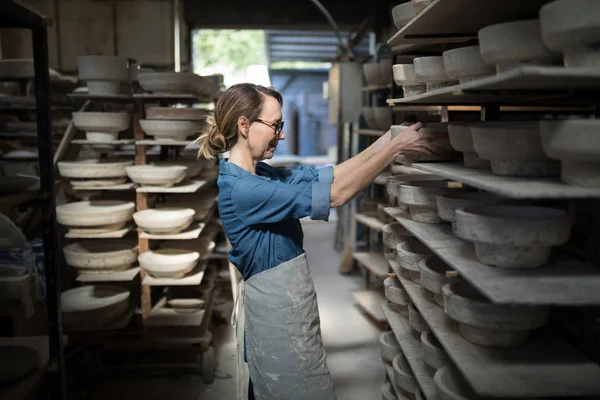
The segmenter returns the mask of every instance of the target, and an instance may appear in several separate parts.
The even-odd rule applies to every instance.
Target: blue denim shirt
[[[306,165],[295,168],[276,168],[263,163],[257,163],[256,176],[234,164],[224,160],[220,162],[218,208],[225,232],[232,245],[229,258],[246,280],[254,275],[297,257],[303,253],[303,233],[299,219],[308,216],[316,220],[328,220],[330,209],[330,188],[333,181],[333,167],[318,169]]]

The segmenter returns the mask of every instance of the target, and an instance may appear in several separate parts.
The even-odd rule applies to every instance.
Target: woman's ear
[[[247,117],[243,116],[240,116],[238,120],[238,130],[244,138],[247,138],[249,131],[250,125],[250,121]]]

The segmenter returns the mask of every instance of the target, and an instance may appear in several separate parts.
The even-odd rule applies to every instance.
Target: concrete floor
[[[380,357],[379,342],[380,331],[367,318],[354,303],[351,292],[362,288],[362,279],[359,275],[343,276],[338,273],[340,255],[333,250],[335,223],[304,223],[305,245],[318,296],[323,338],[328,357],[327,362],[332,375],[339,400],[373,400],[381,398],[381,387],[384,381],[385,371]],[[174,372],[147,374],[112,374],[98,379],[86,398],[94,400],[142,398],[148,400],[234,400],[236,396],[235,363],[235,343],[233,331],[227,324],[216,328],[215,337],[219,339],[215,345],[218,362],[217,378],[214,384],[205,385],[199,376]]]

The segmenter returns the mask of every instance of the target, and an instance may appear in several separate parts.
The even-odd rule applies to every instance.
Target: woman
[[[437,149],[416,134],[421,124],[415,124],[393,139],[389,131],[363,152],[333,168],[317,169],[305,166],[297,168],[275,168],[259,161],[272,158],[279,141],[284,140],[281,95],[273,89],[251,84],[239,84],[231,87],[218,99],[213,116],[208,117],[206,130],[200,138],[202,155],[208,158],[230,150],[230,159],[221,161],[218,182],[219,190],[218,207],[226,234],[232,245],[229,258],[244,277],[239,292],[236,331],[238,342],[238,398],[291,400],[296,399],[336,399],[322,343],[316,295],[303,247],[303,234],[299,219],[306,217],[327,221],[330,208],[342,206],[370,183],[403,151],[433,152]]]

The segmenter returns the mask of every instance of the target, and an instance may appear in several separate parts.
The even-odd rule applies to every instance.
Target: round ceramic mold
[[[437,370],[443,367],[449,363],[449,359],[448,356],[435,336],[431,331],[421,333],[421,341],[424,361],[431,367]]]
[[[166,107],[150,107],[146,109],[146,119],[151,120],[165,120],[188,121],[204,121],[209,114],[209,110],[188,107],[184,108]]]
[[[118,178],[127,176],[126,167],[134,164],[132,161],[122,161],[106,159],[87,159],[89,160],[69,161],[63,161],[57,163],[60,174],[65,178],[76,179]]]
[[[456,210],[472,206],[481,205],[496,204],[504,200],[503,198],[494,194],[486,192],[459,192],[455,193],[450,193],[437,197],[437,204],[438,216],[442,219],[449,222],[454,223]]]
[[[390,249],[395,250],[396,246],[406,239],[414,236],[404,228],[401,224],[397,223],[392,223],[383,226],[382,230],[383,234],[383,240],[385,245]]]
[[[457,278],[448,278],[445,273],[453,270],[448,265],[436,256],[431,256],[420,261],[418,265],[421,273],[421,283],[423,287],[434,294],[442,294],[442,289],[444,285],[453,281]]]
[[[82,56],[77,57],[77,66],[79,79],[87,82],[88,89],[88,93],[92,95],[99,95],[118,94],[120,90],[120,83],[128,81],[128,59],[124,57],[92,55]]]
[[[461,281],[445,285],[443,291],[445,302],[445,311],[448,316],[459,323],[462,336],[467,340],[475,344],[491,347],[510,347],[517,346],[525,342],[529,335],[529,331],[542,327],[549,320],[549,307],[539,306],[493,304],[465,282]]]
[[[363,109],[363,116],[365,119],[366,124],[369,129],[378,129],[377,121],[375,118],[374,109],[371,107],[366,107],[364,108]]]
[[[58,223],[71,227],[101,227],[114,224],[120,226],[125,222],[131,220],[136,205],[132,202],[113,200],[93,200],[91,201],[83,201],[64,204],[56,207],[56,216]]]
[[[453,80],[458,80],[463,83],[476,79],[495,74],[495,69],[493,65],[488,65],[481,56],[480,46],[470,46],[446,51],[443,54],[443,60],[446,74]]]
[[[415,73],[415,69],[414,64],[396,64],[392,66],[393,70],[393,76],[395,83],[399,86],[415,86],[424,85],[424,81],[418,79]]]
[[[600,120],[564,120],[541,121],[541,138],[544,151],[550,158],[561,161],[561,175],[564,182],[572,185],[588,187],[600,187],[600,134]]]
[[[473,143],[472,135],[470,126],[473,124],[467,123],[450,123],[448,126],[449,139],[451,145],[455,150],[463,153],[463,158],[465,166],[469,168],[484,169],[491,169],[490,161],[482,159],[476,154]]]
[[[412,238],[405,241],[397,246],[397,260],[401,267],[409,272],[415,273],[410,275],[412,280],[420,284],[420,275],[419,262],[424,259],[431,257],[433,254],[427,247],[416,238]]]
[[[189,121],[167,120],[153,120],[147,119],[145,120],[140,120],[140,125],[143,131],[148,135],[154,137],[155,140],[160,141],[183,141],[200,131],[202,127],[202,121]]]
[[[391,107],[374,107],[373,109],[376,122],[378,128],[385,131],[389,130],[392,124],[393,118],[393,113]]]
[[[192,94],[204,96],[212,96],[214,92],[215,86],[213,82],[210,78],[200,76],[196,74],[187,72],[140,72],[137,76],[140,85],[144,91],[158,93],[181,94]]]
[[[400,175],[394,176],[394,180],[388,184],[396,186],[392,191],[392,197],[396,197],[398,207],[405,211],[409,211],[409,206],[399,201],[399,191],[401,185],[409,182],[418,181],[444,180],[444,178],[436,175],[424,173],[420,173],[418,174],[412,174]]]
[[[64,256],[67,264],[83,272],[95,271],[100,272],[119,270],[123,270],[128,268],[137,261],[138,251],[137,241],[121,239],[103,239],[101,240],[89,240],[76,242],[66,245],[63,249]]]
[[[169,187],[181,182],[185,179],[187,172],[187,167],[185,166],[174,165],[168,166],[142,165],[126,166],[126,173],[133,182],[144,185],[151,185]]]
[[[154,251],[146,251],[138,256],[138,260],[142,268],[151,275],[157,278],[180,278],[189,272],[193,270],[197,263],[199,258],[199,253],[180,249],[161,249]]]
[[[542,148],[539,122],[511,122],[483,123],[472,125],[471,130],[475,151],[479,157],[491,161],[492,170],[496,175],[517,176],[544,177],[558,176],[560,172],[560,164],[550,159],[544,152]]]
[[[406,359],[402,354],[398,354],[394,359],[392,364],[394,369],[395,384],[402,389],[409,393],[414,394],[417,388],[418,388],[418,384],[414,376]]]
[[[436,400],[483,400],[483,398],[475,394],[459,373],[455,371],[449,366],[446,366],[439,369],[434,376],[433,382],[434,381]]]
[[[380,66],[378,62],[371,62],[362,64],[362,67],[366,85],[369,86],[378,86],[382,85],[387,84],[384,77]]]
[[[410,299],[408,295],[404,289],[401,285],[398,279],[394,277],[389,277],[384,280],[384,286],[386,299],[392,303],[402,305],[407,305],[410,303]]]
[[[130,125],[131,117],[129,113],[125,112],[73,112],[73,124],[79,129],[84,131],[93,133],[97,132],[102,133],[112,133],[117,136],[119,132],[127,129]],[[87,140],[91,140],[89,136]]]
[[[435,90],[451,86],[458,84],[458,82],[450,78],[445,71],[444,60],[442,56],[434,56],[430,57],[420,57],[414,59],[415,72],[417,79],[418,79],[426,83],[427,91]]]
[[[187,208],[166,208],[162,209],[152,209],[142,210],[135,213],[133,215],[134,220],[141,229],[149,233],[156,234],[176,234],[188,228],[191,224],[193,220],[195,212],[193,209]]]
[[[401,353],[400,347],[393,332],[389,331],[384,333],[380,336],[380,341],[381,355],[383,360],[391,364],[396,356]]]
[[[86,285],[65,291],[61,293],[61,301],[62,321],[66,329],[81,327],[92,330],[104,327],[114,322],[120,317],[124,315],[128,307],[130,298],[130,293],[127,289],[117,286]]]
[[[408,307],[409,309],[409,323],[412,328],[420,334],[430,331],[429,327],[421,315],[411,303]]]
[[[567,212],[559,209],[543,207],[515,205],[488,205],[470,207],[456,211],[455,234],[463,239],[474,242],[477,258],[483,263],[503,268],[524,269],[540,267],[547,263],[550,253],[551,247],[562,244],[567,242],[570,236],[571,220]]]
[[[395,26],[399,29],[402,29],[409,22],[420,13],[424,7],[422,5],[410,2],[406,3],[403,3],[396,6],[392,9],[392,15]]]
[[[464,189],[454,189],[448,188],[448,181],[444,180],[434,180],[430,181],[416,181],[410,182],[400,185],[399,196],[399,202],[409,205],[410,214],[412,219],[417,222],[430,223],[441,223],[446,222],[439,218],[437,211],[437,202],[436,197],[455,191],[460,191]]]

